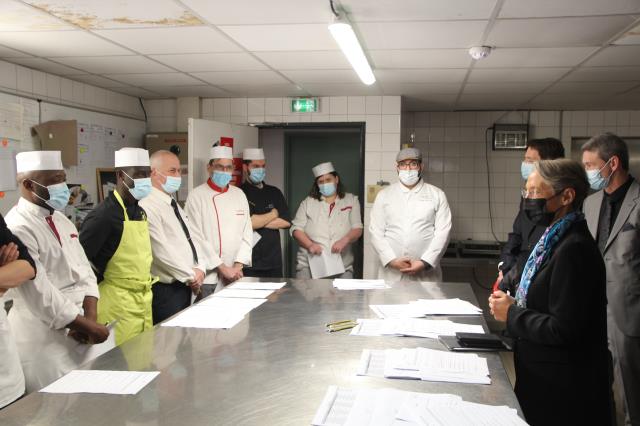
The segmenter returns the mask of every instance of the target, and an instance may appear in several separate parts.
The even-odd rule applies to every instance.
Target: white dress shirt
[[[207,265],[203,238],[198,229],[192,226],[186,214],[179,205],[177,206],[183,220],[188,229],[198,257],[198,263],[194,261],[192,250],[188,240],[171,204],[172,199],[169,195],[154,187],[150,195],[141,200],[139,204],[146,212],[151,240],[153,259],[151,270],[152,276],[158,276],[161,283],[170,283],[177,281],[184,283],[190,282],[195,279],[194,267],[206,273]]]
[[[297,211],[290,230],[291,235],[297,230],[301,230],[314,242],[322,246],[324,252],[330,253],[333,244],[342,238],[353,229],[363,228],[360,211],[360,206],[357,196],[347,192],[343,198],[336,197],[335,204],[330,214],[330,204],[325,201],[323,196],[320,200],[309,197],[305,198],[301,203]],[[352,244],[348,244],[342,253],[342,259],[346,271],[352,271],[354,258]],[[308,267],[308,251],[300,246],[297,256],[297,271]]]
[[[7,226],[24,243],[35,263],[37,271],[36,277],[11,291],[14,297],[14,304],[8,316],[22,362],[28,392],[39,389],[75,367],[80,354],[74,349],[80,344],[67,336],[65,327],[83,313],[82,305],[86,296],[100,298],[95,275],[79,241],[76,226],[57,210],[51,216],[50,211],[20,197],[17,205],[13,207],[6,217]],[[47,222],[47,218],[52,221],[58,236]]]
[[[223,263],[227,266],[232,266],[236,261],[246,266],[251,266],[251,261],[253,238],[253,231],[247,198],[242,190],[232,185],[228,185],[228,190],[221,192],[212,189],[207,182],[192,190],[186,201],[185,210],[191,222],[192,227],[198,230],[204,239],[204,248],[209,262],[208,269],[214,269]]]
[[[372,244],[380,259],[377,277],[391,281],[396,281],[404,278],[425,281],[441,280],[440,260],[447,248],[451,227],[451,213],[444,191],[421,180],[411,189],[398,182],[382,190],[377,196],[371,213],[370,228]],[[416,275],[404,277],[399,271],[385,266],[392,260],[403,256],[423,260],[434,268]]]

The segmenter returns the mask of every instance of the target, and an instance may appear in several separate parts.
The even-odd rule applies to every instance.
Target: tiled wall
[[[640,137],[640,111],[541,111],[523,112],[480,111],[476,112],[415,112],[403,114],[402,142],[406,142],[411,132],[415,132],[416,145],[422,149],[427,160],[426,180],[444,190],[447,196],[453,212],[453,239],[494,240],[490,225],[499,239],[505,241],[518,209],[519,193],[523,181],[520,176],[520,165],[523,155],[523,151],[491,151],[490,142],[485,142],[485,130],[495,122],[504,123],[525,123],[529,121],[531,138],[554,137],[562,139],[567,156],[571,155],[571,137],[586,137],[610,130],[622,136]],[[489,168],[487,172],[487,152]]]
[[[40,99],[46,101],[76,107],[89,109],[112,114],[122,115],[137,119],[144,118],[143,112],[137,98],[87,84],[6,62],[0,60],[0,91],[12,94]]]
[[[291,122],[366,122],[365,149],[365,186],[374,184],[379,180],[395,181],[394,160],[400,146],[401,118],[401,96],[345,96],[343,97],[320,97],[320,112],[308,114],[296,114],[290,112],[290,98],[228,98],[202,99],[202,118],[239,124],[272,122],[276,123]],[[168,132],[176,130],[176,100],[149,100],[144,102],[149,116],[148,132]],[[367,230],[364,239],[364,277],[372,277],[377,263]],[[371,205],[362,200],[365,210],[365,230],[368,226]]]

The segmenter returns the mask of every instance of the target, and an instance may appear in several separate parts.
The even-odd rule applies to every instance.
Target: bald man
[[[35,278],[14,290],[14,305],[8,316],[18,349],[25,375],[27,392],[37,391],[79,365],[84,359],[76,346],[84,344],[104,342],[109,334],[108,328],[97,323],[97,305],[99,294],[94,273],[78,239],[78,231],[61,211],[70,199],[59,151],[35,151],[19,153],[17,157],[18,180],[21,197],[6,217],[7,226],[23,242],[35,264],[37,273]]]
[[[152,288],[153,295],[152,308],[154,325],[188,307],[191,303],[191,295],[198,295],[203,282],[207,267],[205,252],[203,248],[204,240],[200,232],[191,225],[187,216],[174,197],[181,185],[181,169],[179,158],[174,154],[165,150],[156,151],[150,158],[152,190],[149,196],[143,199],[140,204],[147,214],[153,257],[151,268],[152,275],[159,277],[159,281]]]

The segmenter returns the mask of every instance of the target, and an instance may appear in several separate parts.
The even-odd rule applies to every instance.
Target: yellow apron
[[[152,259],[152,254],[148,224],[146,220],[140,221],[130,221],[125,206],[118,192],[114,191],[114,195],[124,212],[123,231],[119,246],[105,268],[104,279],[99,285],[100,297],[98,304],[98,322],[105,323],[116,320],[115,333],[116,344],[119,345],[129,339],[153,327],[152,322],[152,296],[151,285],[158,280],[150,275],[150,270]]]

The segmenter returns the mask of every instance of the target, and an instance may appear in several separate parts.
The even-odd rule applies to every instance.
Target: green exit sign
[[[318,98],[300,98],[291,100],[291,112],[299,113],[310,112],[318,112],[319,108],[319,103]]]

